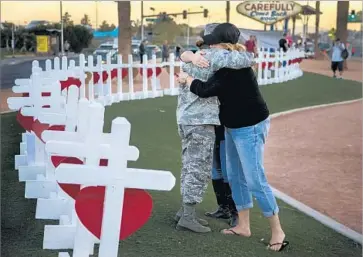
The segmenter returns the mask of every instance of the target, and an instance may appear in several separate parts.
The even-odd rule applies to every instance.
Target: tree
[[[118,23],[119,27],[118,36],[118,52],[122,55],[124,63],[125,62],[127,62],[128,55],[131,54],[132,29],[131,28],[131,5],[130,1],[118,1],[117,3],[118,15]]]
[[[62,18],[64,26],[73,26],[73,21],[71,19],[71,15],[67,12],[65,12]]]
[[[80,53],[83,49],[83,48],[87,48],[91,42],[93,35],[91,31],[84,26],[82,25],[76,25],[74,26],[67,26],[64,31],[64,40],[68,41],[70,44],[70,49],[76,53]]]
[[[319,41],[320,35],[319,31],[320,23],[320,1],[316,1],[316,17],[315,28],[314,45],[315,57],[316,59],[320,59],[322,56],[321,52],[319,48]]]
[[[114,29],[117,27],[113,24],[109,25],[107,21],[105,19],[101,24],[98,30],[99,31],[103,32],[115,30]]]
[[[346,44],[347,43],[348,33],[348,25],[349,5],[349,1],[338,1],[337,4],[337,17],[336,36],[338,39],[339,37],[341,41]],[[347,62],[344,62],[344,65],[347,70]]]
[[[90,19],[88,15],[86,14],[84,14],[83,18],[81,20],[81,24],[84,25],[92,25],[90,23]]]
[[[187,25],[183,31],[183,27],[184,26],[178,26],[174,20],[164,20],[166,21],[161,21],[154,24],[152,31],[153,31],[153,42],[159,44],[163,43],[164,40],[168,40],[166,41],[171,42],[175,41],[175,38],[180,35],[185,31],[186,31]]]
[[[294,37],[296,32],[296,21],[298,20],[302,20],[301,15],[299,14],[295,15],[292,17],[292,37]]]

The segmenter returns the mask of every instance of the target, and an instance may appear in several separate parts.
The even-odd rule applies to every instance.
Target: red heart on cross
[[[81,81],[78,79],[73,77],[69,77],[68,79],[64,81],[60,81],[61,86],[61,90],[68,89],[70,86],[75,85],[79,88],[81,87]]]
[[[153,74],[153,69],[151,68],[147,68],[147,78],[150,78]],[[156,67],[155,69],[156,77],[159,76],[162,71],[163,70],[159,67]],[[141,68],[140,71],[141,75],[143,75],[143,68]]]
[[[95,84],[99,82],[100,78],[99,72],[93,72],[93,83]],[[107,71],[103,71],[102,74],[102,82],[105,82],[107,80],[108,76],[108,75]]]
[[[63,125],[54,125],[50,126],[49,124],[40,123],[40,121],[39,120],[35,120],[32,127],[32,130],[39,139],[44,143],[45,143],[42,138],[41,136],[44,131],[46,130],[63,131],[65,130],[65,126]]]
[[[146,70],[146,74],[147,78],[151,77],[153,73],[152,68],[147,68]],[[144,72],[144,68],[140,68],[140,73],[143,77]]]
[[[142,227],[148,220],[151,215],[153,204],[151,196],[145,190],[135,189],[125,189],[122,216],[119,239],[124,240]],[[105,194],[105,187],[86,187],[81,190],[76,199],[75,207],[78,217],[84,226],[95,236],[100,239],[101,237],[101,231],[103,216],[103,210]]]
[[[21,108],[17,113],[16,119],[21,126],[27,131],[30,132],[32,129],[34,121],[32,116],[23,116],[21,113]]]
[[[79,159],[74,157],[52,156],[51,157],[51,161],[55,168],[56,168],[62,163],[71,164],[82,165],[83,163],[84,162]],[[71,198],[76,199],[77,196],[81,189],[81,186],[78,184],[70,184],[58,183],[60,187],[65,193],[71,197]],[[107,166],[108,164],[108,160],[102,159],[100,161],[100,166]]]
[[[122,79],[126,77],[128,74],[128,69],[124,68],[122,68],[121,71],[121,75]],[[117,70],[119,69],[115,69],[111,70],[111,79],[117,78]]]

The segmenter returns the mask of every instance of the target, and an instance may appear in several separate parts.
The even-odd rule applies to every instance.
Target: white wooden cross
[[[42,112],[38,115],[38,118],[41,123],[53,125],[65,125],[65,131],[75,132],[77,123],[78,115],[79,88],[76,86],[72,86],[68,89],[67,98],[67,102],[63,108],[58,110],[58,113]],[[45,154],[45,163],[47,163],[45,174],[37,174],[36,179],[26,180],[25,183],[25,197],[30,199],[41,198],[49,198],[50,192],[57,192],[57,184],[55,180],[54,173],[54,168],[51,162],[51,157]],[[40,147],[45,148],[45,144],[40,143]],[[28,139],[30,147],[32,140],[29,140]],[[47,218],[46,214],[43,218]],[[30,151],[29,155],[32,156]],[[47,207],[45,210],[49,210]],[[43,217],[42,215],[38,217]]]
[[[59,81],[60,80],[56,80],[42,76],[42,72],[34,72],[29,79],[18,79],[14,81],[17,85],[12,88],[14,93],[27,93],[30,95],[27,97],[9,97],[7,100],[10,109],[17,110],[21,108],[21,113],[25,116],[33,116],[35,119],[42,112],[59,112],[59,110],[65,103],[65,99],[61,92],[61,85]],[[42,94],[50,91],[51,96],[42,96]],[[50,108],[44,108],[44,106],[49,104]]]
[[[102,131],[103,127],[90,120],[88,133],[83,143],[75,142],[69,142],[49,141],[46,146],[47,151],[60,155],[72,156],[77,157],[81,154],[85,157],[86,161],[85,165],[61,164],[56,170],[56,178],[61,183],[72,183],[84,185],[101,186],[106,186],[106,190],[104,204],[104,210],[99,255],[101,257],[116,257],[118,252],[119,238],[123,203],[124,191],[125,188],[134,188],[154,190],[171,190],[175,184],[175,178],[170,172],[164,171],[133,169],[127,168],[127,161],[138,157],[138,152],[129,153],[129,138],[130,140],[131,124],[124,118],[117,118],[112,121],[111,138],[110,144],[103,144],[102,139],[103,135]],[[93,116],[100,118],[100,114],[104,111],[103,107],[97,104],[93,104],[91,108]],[[73,257],[86,256],[83,252],[88,251],[87,247],[83,245],[87,249],[78,249],[75,242],[74,253]],[[100,167],[98,162],[100,158],[108,159],[108,167]],[[81,239],[76,238],[76,241]]]

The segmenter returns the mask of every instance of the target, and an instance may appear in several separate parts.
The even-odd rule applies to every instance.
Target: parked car
[[[153,54],[157,55],[156,56],[156,58],[161,58],[161,54],[162,52],[161,48],[156,45],[146,45],[146,53],[149,59],[151,59]]]

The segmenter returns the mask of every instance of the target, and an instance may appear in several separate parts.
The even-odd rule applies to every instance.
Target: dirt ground
[[[265,163],[269,181],[277,189],[330,217],[358,232],[362,233],[362,101],[356,103],[322,108],[295,113],[273,119],[271,129],[266,148]]]

